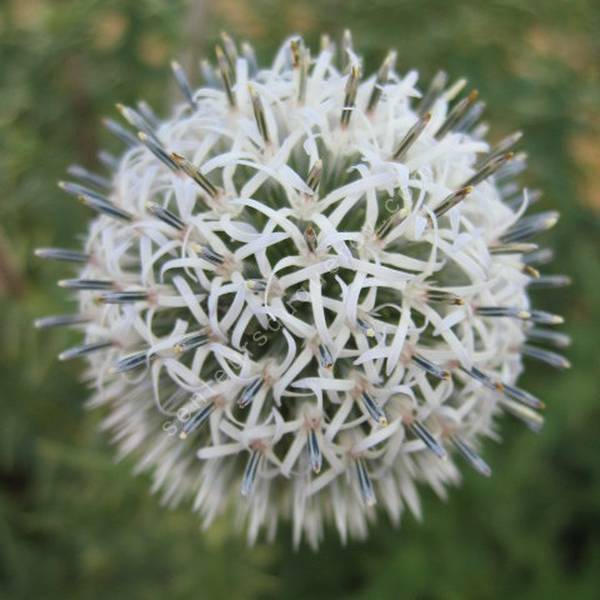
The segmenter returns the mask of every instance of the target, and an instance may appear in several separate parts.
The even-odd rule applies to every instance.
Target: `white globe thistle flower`
[[[423,94],[417,87],[417,72],[397,73],[392,51],[375,74],[366,77],[347,33],[338,52],[326,37],[315,57],[297,36],[285,42],[269,68],[259,68],[249,45],[239,50],[227,35],[217,50],[217,64],[201,63],[206,85],[194,90],[178,63],[172,68],[186,101],[166,120],[158,119],[147,104],[119,108],[124,124],[108,119],[105,126],[128,146],[122,156],[99,155],[109,174],[100,176],[76,165],[61,187],[96,212],[82,250],[38,249],[38,256],[75,262],[77,275],[58,284],[78,294],[77,314],[39,319],[37,326],[70,325],[83,330],[84,344],[61,353],[60,359],[85,357],[93,395],[89,405],[105,410],[104,424],[122,456],[134,455],[170,505],[190,497],[206,526],[233,505],[253,542],[263,528],[271,539],[281,518],[292,520],[294,543],[304,538],[316,548],[328,523],[334,524],[342,539],[364,536],[380,505],[396,524],[405,506],[421,517],[417,485],[425,482],[442,498],[447,485],[460,482],[460,460],[487,477],[491,470],[479,453],[481,438],[496,437],[496,417],[506,411],[534,430],[541,428],[543,402],[516,385],[525,355],[559,367],[568,367],[567,359],[538,345],[568,346],[568,337],[549,328],[563,319],[531,307],[528,291],[532,286],[556,287],[569,282],[562,276],[541,276],[535,267],[552,257],[530,240],[557,222],[554,211],[523,216],[538,194],[522,189],[514,179],[525,167],[526,155],[512,152],[520,132],[491,145],[484,139],[488,128],[478,122],[483,108],[474,91],[462,96],[465,80],[448,85],[446,73],[439,72]]]

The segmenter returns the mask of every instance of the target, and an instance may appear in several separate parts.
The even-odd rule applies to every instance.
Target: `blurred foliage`
[[[0,5],[0,418],[3,427],[0,443],[0,594],[6,598],[329,598],[597,598],[600,585],[600,422],[598,325],[600,321],[599,235],[600,185],[600,5],[595,0],[512,0],[443,2],[435,0],[296,0],[292,2],[229,0],[200,3],[159,0],[4,0]],[[368,541],[341,546],[332,530],[319,554],[289,548],[289,530],[282,530],[275,545],[248,548],[225,519],[205,533],[187,507],[167,512],[148,491],[148,479],[131,477],[131,464],[114,465],[108,440],[97,431],[98,416],[84,412],[85,389],[78,382],[79,365],[56,363],[56,353],[75,340],[73,332],[55,331],[41,335],[30,327],[34,317],[63,310],[67,304],[53,283],[65,270],[31,259],[35,246],[65,244],[82,230],[89,214],[57,189],[55,182],[72,161],[95,167],[98,145],[112,146],[99,123],[118,100],[129,103],[144,97],[161,110],[172,100],[168,61],[176,55],[192,66],[203,51],[209,51],[221,28],[254,42],[261,58],[266,61],[284,34],[296,31],[315,44],[322,30],[338,37],[343,27],[349,27],[372,68],[390,46],[399,48],[399,69],[417,68],[427,77],[442,66],[455,77],[466,74],[487,101],[493,140],[517,128],[524,129],[531,165],[527,182],[545,190],[539,209],[557,208],[564,218],[547,240],[557,249],[557,261],[547,270],[572,274],[574,286],[538,299],[541,307],[563,313],[575,342],[569,353],[574,368],[561,375],[531,364],[523,383],[547,401],[547,424],[541,436],[533,436],[507,417],[502,424],[505,444],[486,446],[486,456],[496,472],[488,482],[465,470],[464,486],[451,492],[447,506],[425,490],[425,518],[422,524],[407,516],[398,531],[381,519]]]

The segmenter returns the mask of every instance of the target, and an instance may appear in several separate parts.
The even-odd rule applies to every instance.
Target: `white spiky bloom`
[[[206,525],[233,503],[253,540],[262,527],[272,537],[280,517],[292,519],[296,544],[303,536],[316,547],[327,522],[334,523],[342,537],[364,537],[378,501],[396,524],[405,504],[419,517],[418,483],[425,482],[444,498],[446,485],[460,481],[455,454],[486,476],[491,469],[476,452],[481,437],[495,437],[495,417],[505,409],[535,429],[541,427],[540,400],[514,385],[521,371],[523,353],[563,367],[567,359],[526,343],[530,337],[565,346],[567,338],[532,324],[558,324],[560,317],[531,309],[526,289],[539,275],[531,265],[549,258],[526,239],[556,222],[555,212],[521,218],[529,203],[527,192],[510,181],[523,168],[525,156],[506,153],[521,137],[517,133],[491,148],[485,140],[486,127],[477,123],[482,107],[473,93],[458,101],[464,81],[447,87],[444,73],[437,74],[425,95],[417,90],[417,72],[396,73],[392,52],[376,74],[365,79],[347,34],[340,53],[326,40],[314,59],[298,37],[285,42],[270,68],[258,69],[248,45],[240,56],[230,38],[225,37],[216,72],[204,62],[207,86],[192,91],[180,67],[174,63],[175,76],[188,101],[160,122],[144,102],[136,110],[120,106],[124,118],[139,132],[139,139],[111,120],[106,125],[131,147],[117,160],[101,155],[113,171],[108,179],[74,166],[70,172],[85,184],[61,184],[100,214],[90,225],[83,253],[56,249],[40,249],[38,255],[81,262],[79,277],[60,284],[79,291],[79,314],[39,320],[39,325],[82,325],[86,343],[62,354],[62,359],[85,355],[95,393],[90,405],[102,406],[120,456],[134,454],[170,504],[191,496]],[[561,285],[565,277],[540,277],[536,284]]]

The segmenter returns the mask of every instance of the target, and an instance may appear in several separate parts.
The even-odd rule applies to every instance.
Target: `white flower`
[[[569,338],[541,326],[558,324],[561,318],[529,307],[528,286],[566,284],[564,277],[540,275],[532,265],[549,258],[529,238],[556,223],[554,212],[523,216],[534,197],[512,180],[525,166],[525,155],[511,153],[521,134],[511,135],[492,147],[485,140],[486,126],[477,123],[483,107],[474,91],[459,100],[464,80],[450,86],[441,71],[423,95],[417,88],[417,73],[397,74],[391,53],[376,74],[367,78],[346,34],[342,53],[326,40],[314,59],[299,37],[284,43],[270,68],[259,69],[247,44],[240,56],[233,41],[225,36],[216,69],[202,64],[207,86],[192,90],[180,66],[174,63],[175,75],[187,101],[161,122],[145,103],[119,110],[135,132],[108,119],[107,127],[129,146],[121,158],[100,155],[111,174],[105,178],[74,166],[69,172],[80,181],[60,184],[99,214],[90,225],[83,252],[42,248],[40,256],[77,262],[78,276],[59,283],[79,293],[78,314],[40,319],[38,326],[75,325],[84,330],[85,344],[62,353],[62,359],[85,355],[95,393],[89,404],[104,408],[105,424],[122,456],[134,454],[170,504],[191,496],[206,525],[234,503],[253,541],[262,528],[272,538],[280,517],[292,519],[295,544],[303,537],[316,547],[327,523],[334,523],[342,537],[364,536],[379,504],[397,524],[406,505],[417,517],[421,516],[416,483],[427,483],[442,497],[447,484],[459,482],[457,455],[485,476],[491,470],[477,452],[482,437],[496,437],[495,416],[506,410],[536,430],[542,425],[541,401],[516,386],[524,354],[564,368],[567,359],[529,343],[541,341],[564,347]]]

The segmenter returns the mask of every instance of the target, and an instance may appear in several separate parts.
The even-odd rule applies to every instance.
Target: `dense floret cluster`
[[[223,36],[215,67],[203,62],[204,85],[194,90],[176,62],[173,71],[186,100],[167,120],[159,120],[146,103],[119,107],[125,125],[107,119],[106,126],[128,146],[123,156],[99,155],[110,173],[104,177],[77,166],[69,170],[75,180],[60,184],[98,214],[89,227],[82,252],[46,247],[38,255],[77,263],[77,276],[58,283],[78,296],[78,313],[39,319],[39,327],[66,324],[82,329],[84,343],[61,354],[62,359],[86,356],[86,375],[95,391],[89,404],[105,409],[105,424],[122,456],[134,454],[170,504],[190,496],[206,525],[233,504],[254,539],[261,528],[273,535],[280,517],[291,519],[296,544],[303,536],[316,547],[327,522],[334,523],[342,537],[365,536],[378,502],[396,524],[405,506],[420,515],[417,483],[427,483],[439,495],[459,479],[456,456],[486,476],[491,470],[478,453],[481,437],[495,437],[495,419],[504,410],[539,430],[543,402],[516,385],[525,355],[565,368],[566,359],[535,344],[536,340],[564,347],[569,339],[547,327],[562,321],[560,317],[530,307],[529,287],[567,284],[562,276],[541,276],[535,267],[551,258],[530,239],[557,222],[553,211],[523,216],[538,195],[514,183],[527,157],[513,152],[519,133],[490,146],[480,119],[483,107],[474,90],[461,98],[465,80],[450,83],[441,71],[423,93],[417,87],[417,72],[397,73],[391,52],[376,73],[366,78],[347,33],[338,49],[325,37],[315,57],[297,36],[285,42],[269,68],[258,67],[252,49]]]

